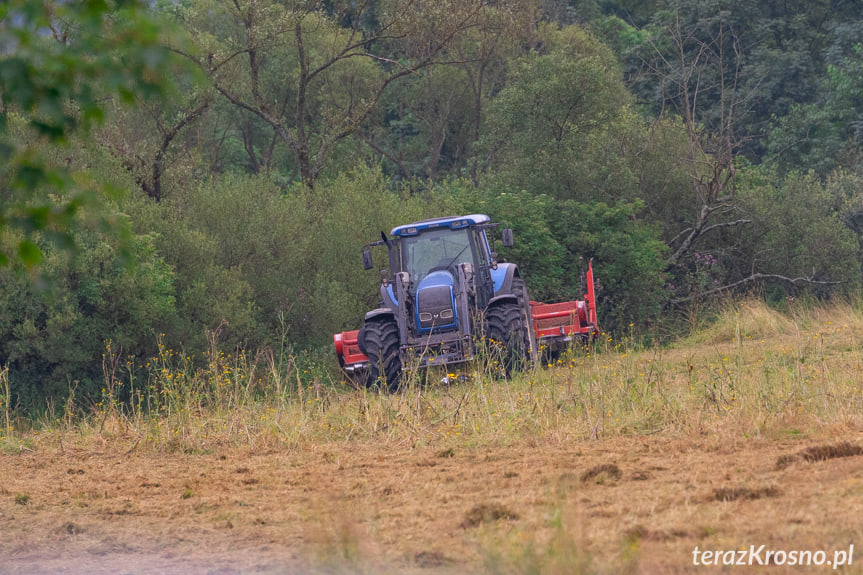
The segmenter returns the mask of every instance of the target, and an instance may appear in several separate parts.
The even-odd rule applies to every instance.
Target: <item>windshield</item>
[[[473,263],[473,255],[470,245],[468,229],[458,230],[451,230],[447,228],[442,228],[436,230],[426,231],[417,236],[404,238],[402,249],[404,260],[404,269],[409,272],[412,281],[415,286],[427,275],[432,271],[443,270],[460,263],[469,262]]]

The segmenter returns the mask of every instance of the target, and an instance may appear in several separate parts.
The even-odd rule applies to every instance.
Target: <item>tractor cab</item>
[[[437,331],[455,327],[457,323],[455,307],[452,317],[446,307],[447,299],[453,299],[459,290],[467,290],[473,303],[482,310],[494,295],[496,282],[493,276],[498,268],[486,231],[497,226],[487,215],[475,214],[464,216],[431,219],[396,227],[391,231],[390,238],[367,245],[363,255],[365,269],[373,268],[368,247],[385,245],[389,248],[390,270],[384,274],[384,301],[396,302],[394,287],[397,279],[402,280],[408,297],[417,300],[416,315],[419,332],[426,333],[431,327],[428,313],[444,315],[430,319],[452,321],[435,321],[434,327]],[[470,286],[458,283],[461,271]],[[504,229],[504,239],[511,236],[511,230]],[[427,313],[419,308],[441,308]],[[503,241],[506,247],[512,242]]]
[[[493,265],[493,261],[486,230],[494,225],[486,215],[472,215],[455,218],[440,218],[397,227],[392,230],[391,235],[399,240],[399,270],[407,272],[410,279],[410,292],[414,295],[426,286],[447,282],[446,277],[455,278],[458,274],[458,267],[463,264],[468,264],[467,268],[484,288],[490,297],[492,288],[489,273]]]
[[[492,258],[485,229],[492,225],[487,215],[474,215],[455,218],[439,218],[397,227],[391,233],[398,245],[396,256],[398,260],[397,269],[406,274],[408,295],[413,301],[413,324],[418,335],[459,329],[460,314],[457,300],[462,291],[472,305],[482,308],[492,296],[493,286],[490,274]]]

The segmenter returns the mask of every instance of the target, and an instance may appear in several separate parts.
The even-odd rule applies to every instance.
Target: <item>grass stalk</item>
[[[9,378],[9,368],[7,364],[6,366],[0,366],[0,385],[2,385],[3,391],[3,402],[5,422],[5,428],[6,436],[11,440],[13,437],[14,431],[12,426],[11,411],[12,413],[11,404],[12,397],[11,394]]]

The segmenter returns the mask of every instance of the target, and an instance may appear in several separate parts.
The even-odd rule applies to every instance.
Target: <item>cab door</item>
[[[479,229],[471,236],[474,243],[474,252],[476,255],[475,278],[477,305],[480,309],[484,309],[494,294],[494,289],[493,280],[491,274],[491,268],[493,263],[485,229]]]

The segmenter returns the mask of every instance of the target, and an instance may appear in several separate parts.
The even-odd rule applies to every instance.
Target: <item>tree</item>
[[[447,46],[461,33],[474,25],[485,3],[481,0],[423,3],[407,0],[371,2],[290,0],[284,3],[243,0],[216,0],[191,4],[183,13],[186,26],[201,43],[197,54],[185,53],[207,72],[217,91],[234,105],[262,119],[286,145],[294,159],[295,176],[312,188],[337,146],[353,135],[374,111],[387,87],[397,80],[437,63]]]
[[[499,173],[510,190],[527,190],[535,194],[547,193],[558,199],[574,199],[585,201],[630,197],[636,186],[636,181],[624,166],[620,166],[621,154],[617,153],[618,132],[626,122],[629,96],[621,80],[614,55],[586,31],[576,25],[561,29],[549,26],[541,31],[542,49],[520,58],[514,65],[506,86],[495,98],[485,120],[485,132],[481,144],[489,173]]]
[[[649,56],[643,60],[644,71],[655,77],[662,94],[661,102],[671,105],[670,113],[679,117],[685,134],[685,147],[679,150],[678,161],[689,179],[689,196],[678,209],[680,214],[665,222],[669,251],[665,261],[666,270],[676,288],[682,287],[704,253],[723,252],[724,231],[752,222],[743,215],[736,196],[735,157],[746,136],[738,133],[737,124],[751,104],[750,96],[741,86],[741,68],[746,48],[728,11],[722,10],[718,3],[703,11],[685,8],[677,1],[669,10],[658,15],[652,23]],[[698,295],[700,287],[696,282],[685,287],[684,298],[692,294]]]
[[[598,293],[608,328],[618,327],[625,317],[647,320],[660,304],[664,247],[659,238],[659,229],[642,219],[646,203],[639,199],[639,176],[645,172],[640,157],[651,149],[646,124],[629,111],[630,98],[622,82],[614,55],[582,27],[575,25],[563,28],[549,26],[541,28],[539,50],[520,59],[513,68],[511,78],[489,107],[483,144],[489,159],[489,171],[480,180],[485,203],[504,213],[521,239],[515,251],[519,265],[524,265],[529,286],[540,298],[555,300],[579,298],[584,294],[580,279],[589,259],[595,256],[600,286]]]
[[[766,2],[754,4],[732,0],[711,0],[704,2],[670,0],[655,14],[628,56],[638,58],[637,68],[630,65],[630,83],[661,117],[678,117],[688,141],[686,148],[678,151],[680,164],[690,181],[688,199],[674,201],[680,207],[676,216],[668,212],[662,217],[666,228],[663,235],[671,248],[665,265],[678,300],[688,300],[766,280],[778,280],[793,284],[832,285],[822,269],[799,269],[800,259],[786,258],[789,269],[779,270],[747,252],[756,247],[745,240],[753,234],[768,234],[771,224],[737,194],[737,171],[747,163],[742,154],[747,151],[757,159],[763,151],[762,143],[752,141],[760,136],[771,110],[796,113],[795,101],[807,101],[815,92],[812,81],[823,66],[822,53],[831,19],[856,10],[852,5],[836,6],[835,15],[826,2]],[[702,285],[706,261],[711,262],[711,286]],[[801,126],[782,118],[782,126]],[[745,260],[759,264],[754,267],[740,264]],[[818,126],[821,136],[831,130]]]
[[[842,185],[841,178],[825,185],[814,172],[803,174],[795,172],[785,177],[778,176],[773,169],[765,167],[752,167],[744,170],[741,176],[740,199],[742,206],[753,220],[753,225],[748,227],[742,235],[743,244],[738,264],[741,268],[741,279],[757,274],[767,279],[782,280],[769,289],[768,294],[776,297],[806,289],[819,296],[825,296],[839,287],[847,294],[861,285],[860,237],[849,221],[848,204],[859,202],[859,192],[855,192],[851,198],[844,195],[848,188]],[[788,274],[800,274],[795,279]],[[848,181],[856,187],[860,183]]]
[[[841,26],[848,31],[845,42],[837,41],[832,50],[832,60],[819,90],[816,103],[793,106],[787,115],[776,119],[769,133],[767,145],[770,160],[776,163],[782,172],[786,173],[806,167],[815,170],[822,178],[838,167],[857,169],[863,164],[863,71],[863,44],[859,43],[859,34],[850,35],[850,30],[860,31],[861,22]]]
[[[464,30],[441,53],[439,59],[446,64],[423,69],[422,73],[407,75],[384,94],[378,110],[355,135],[370,148],[369,154],[386,158],[384,166],[403,178],[422,177],[435,181],[446,175],[460,174],[467,169],[475,181],[479,168],[477,144],[481,136],[486,105],[505,86],[507,67],[511,61],[537,43],[538,1],[507,0],[486,5],[477,16],[476,25]]]

